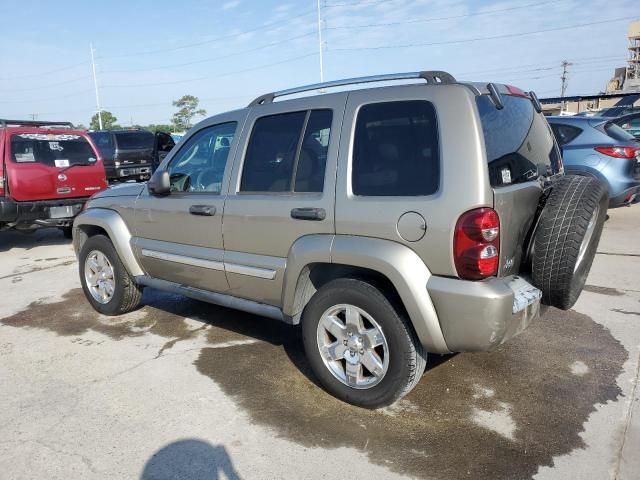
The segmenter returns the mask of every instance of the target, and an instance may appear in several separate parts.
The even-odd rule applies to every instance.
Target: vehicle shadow
[[[303,346],[301,329],[299,325],[292,325],[272,319],[199,301],[149,288],[146,288],[143,295],[143,303],[147,309],[151,308],[157,311],[153,316],[157,318],[160,312],[176,317],[187,317],[213,327],[209,339],[213,344],[233,340],[247,338],[255,339],[282,348],[286,356],[293,366],[311,382],[318,387],[322,388],[307,362]],[[425,374],[451,359],[456,355],[434,355],[428,356]],[[179,332],[174,334],[179,337]]]
[[[59,229],[53,228],[46,228],[28,232],[24,232],[13,230],[0,231],[0,253],[12,250],[14,248],[19,248],[27,250],[40,246],[62,245],[71,243],[71,239],[65,238],[63,234]]]
[[[234,467],[230,457],[225,447],[220,445],[214,446],[205,441],[196,439],[185,439],[170,443],[156,452],[146,463],[141,475],[141,480],[167,480],[172,479],[213,480],[224,478],[231,480],[240,480],[240,476]]]

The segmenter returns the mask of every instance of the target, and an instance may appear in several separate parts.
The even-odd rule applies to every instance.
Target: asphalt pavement
[[[524,333],[493,352],[430,357],[428,368],[418,387],[396,405],[375,412],[361,409],[336,401],[316,384],[299,346],[297,329],[271,320],[147,289],[142,309],[118,318],[103,317],[92,310],[83,297],[71,244],[55,229],[31,234],[0,232],[0,479],[74,479],[78,478],[207,479],[395,478],[580,479],[640,479],[640,394],[638,387],[640,344],[640,206],[611,211],[585,291],[572,311],[549,310]]]

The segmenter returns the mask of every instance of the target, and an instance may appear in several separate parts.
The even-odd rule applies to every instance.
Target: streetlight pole
[[[94,55],[94,50],[91,42],[90,44],[91,60],[95,92],[98,117],[99,127],[101,131],[103,127],[101,113],[101,109],[100,105],[99,92],[97,80],[96,69]]]
[[[318,28],[319,50],[319,55],[320,77],[320,82],[324,81],[323,55],[323,48],[322,27],[321,4],[321,0],[317,0],[317,8]]]

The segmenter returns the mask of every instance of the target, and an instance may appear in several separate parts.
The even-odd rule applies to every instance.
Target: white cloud
[[[239,0],[231,0],[224,3],[223,2],[222,9],[225,10],[229,10],[237,8],[241,3],[241,1]]]

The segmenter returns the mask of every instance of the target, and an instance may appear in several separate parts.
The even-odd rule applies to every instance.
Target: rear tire
[[[381,291],[367,282],[356,279],[337,279],[326,284],[317,291],[306,306],[302,315],[302,333],[305,352],[312,370],[321,384],[329,393],[346,402],[366,408],[377,408],[390,405],[411,391],[418,383],[424,371],[426,363],[426,354],[409,322]],[[355,321],[346,319],[350,312],[358,312],[360,332],[370,332],[361,335],[354,330]],[[328,318],[338,318],[338,322],[331,327],[331,334],[325,327]],[[326,353],[329,348],[338,353],[333,361]],[[378,346],[374,347],[369,340],[374,337]],[[373,365],[378,371],[374,375],[369,366]],[[372,364],[370,358],[375,358],[378,363]],[[359,341],[364,342],[363,346],[357,347]],[[357,370],[347,370],[348,366]]]
[[[62,231],[64,238],[68,239],[72,239],[73,235],[72,234],[73,230],[72,227],[61,227],[60,230]]]
[[[570,309],[576,302],[584,286],[594,258],[607,214],[608,196],[606,187],[596,179],[582,176],[568,175],[555,183],[542,212],[534,238],[532,257],[532,270],[533,284],[542,290],[542,303],[565,310]]]
[[[96,311],[102,314],[110,316],[120,315],[137,309],[141,302],[142,290],[126,270],[109,238],[103,235],[96,235],[88,238],[82,247],[79,256],[79,270],[82,287],[86,297]]]

